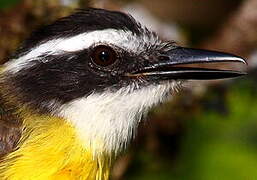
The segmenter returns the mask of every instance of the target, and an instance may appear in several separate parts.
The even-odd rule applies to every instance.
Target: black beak
[[[211,62],[217,64],[226,62],[229,63],[241,63],[246,64],[246,61],[241,57],[226,53],[204,50],[179,47],[168,51],[164,54],[160,55],[157,62],[144,67],[138,71],[131,73],[130,76],[143,76],[157,78],[162,80],[177,79],[203,80],[210,79],[217,79],[230,78],[239,76],[247,74],[246,72],[233,70],[223,70],[216,68],[208,68]],[[195,65],[196,63],[199,67],[191,67],[188,65]],[[207,65],[207,69],[206,66],[201,67],[202,63],[203,64]]]

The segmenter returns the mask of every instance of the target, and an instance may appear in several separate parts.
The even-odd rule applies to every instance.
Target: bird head
[[[20,49],[15,53],[11,60],[4,65],[3,80],[8,84],[6,93],[16,98],[18,103],[29,108],[38,113],[47,113],[55,116],[62,117],[73,125],[86,146],[90,146],[97,152],[118,152],[125,147],[132,137],[140,121],[149,108],[165,100],[173,91],[177,89],[184,80],[193,79],[215,79],[236,77],[245,73],[239,71],[212,69],[183,66],[190,64],[233,62],[246,63],[243,59],[237,56],[224,53],[179,47],[174,42],[161,40],[156,34],[140,24],[129,15],[119,12],[100,9],[79,10],[68,17],[62,18],[51,24],[44,27],[32,34],[30,38],[24,42]]]

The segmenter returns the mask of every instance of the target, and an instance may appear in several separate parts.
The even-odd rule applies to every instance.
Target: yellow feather
[[[83,146],[75,131],[74,127],[65,120],[64,119],[51,116],[40,115],[36,115],[29,113],[23,114],[24,124],[24,129],[18,149],[4,158],[0,164],[0,177],[4,179],[17,180],[31,180],[29,179],[38,180],[47,180],[45,179],[54,180],[94,180],[107,180],[109,177],[109,172],[111,164],[111,160],[105,155],[100,155],[94,158],[92,150]]]

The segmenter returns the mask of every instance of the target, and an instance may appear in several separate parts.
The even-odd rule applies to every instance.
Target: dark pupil
[[[101,51],[98,57],[100,58],[98,59],[104,63],[108,62],[108,61],[110,58],[110,56],[108,52],[106,51]]]
[[[111,48],[103,46],[99,46],[95,48],[91,56],[92,59],[95,64],[102,66],[108,66],[114,63],[116,59],[116,53]]]

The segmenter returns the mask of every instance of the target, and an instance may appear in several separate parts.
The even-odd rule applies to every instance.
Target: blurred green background
[[[201,82],[194,81],[174,96],[172,100],[151,111],[150,116],[147,121],[141,125],[137,136],[128,151],[119,158],[113,169],[112,179],[141,180],[239,180],[257,180],[257,67],[253,64],[257,64],[256,52],[257,48],[257,0],[161,0],[157,1],[141,0],[126,1],[108,0],[91,1],[77,0],[0,0],[0,63],[6,62],[11,54],[28,35],[37,27],[51,22],[57,18],[68,14],[76,8],[85,8],[89,6],[120,10],[130,9],[132,13],[138,7],[143,8],[152,16],[157,23],[157,31],[162,37],[177,40],[179,44],[190,46],[226,51],[240,55],[248,59],[249,67],[249,75],[236,79],[223,81]],[[159,23],[165,24],[174,33],[168,36],[162,31],[158,32]]]

